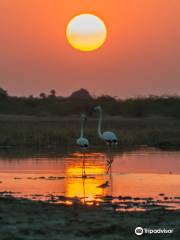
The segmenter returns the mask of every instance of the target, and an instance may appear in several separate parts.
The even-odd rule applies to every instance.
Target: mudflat
[[[42,240],[46,239],[53,240],[61,240],[65,239],[72,240],[118,240],[125,239],[132,240],[140,238],[135,235],[135,228],[139,226],[143,228],[158,229],[172,229],[175,231],[171,234],[157,234],[153,236],[150,234],[144,234],[141,238],[146,239],[153,239],[151,238],[171,240],[172,239],[180,239],[180,226],[179,222],[180,218],[180,211],[155,210],[144,212],[117,212],[99,207],[78,205],[68,206],[50,204],[23,199],[16,199],[12,197],[0,198],[0,240]]]

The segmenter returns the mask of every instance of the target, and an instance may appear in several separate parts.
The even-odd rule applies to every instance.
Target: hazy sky
[[[37,95],[41,92],[47,92],[51,89],[56,89],[59,95],[69,95],[72,91],[82,87],[88,89],[93,93],[97,95],[103,94],[110,94],[114,96],[126,97],[139,95],[156,94],[168,94],[180,93],[180,0],[0,0],[0,86],[8,90],[11,95],[28,95],[33,94]],[[108,39],[105,45],[97,51],[91,52],[81,52],[73,49],[67,42],[65,32],[67,24],[72,17],[78,14],[87,12],[96,14],[102,18],[108,27]]]

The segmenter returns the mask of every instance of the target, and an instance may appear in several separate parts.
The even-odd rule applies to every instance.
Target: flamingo
[[[101,127],[102,123],[102,107],[100,106],[96,106],[94,109],[94,110],[99,112],[99,116],[98,129],[98,134],[100,138],[100,139],[104,140],[107,144],[107,145],[111,147],[113,145],[117,145],[118,143],[118,139],[116,135],[115,134],[115,133],[109,131],[105,132],[102,133]]]
[[[85,167],[85,152],[88,148],[89,147],[89,143],[88,139],[84,137],[84,124],[87,119],[86,115],[85,114],[81,114],[81,118],[80,116],[81,121],[81,125],[80,136],[76,141],[77,145],[79,146],[83,153],[83,168],[82,177],[85,178],[86,178]]]
[[[88,139],[84,137],[84,124],[87,119],[86,115],[85,114],[81,114],[81,126],[80,137],[78,138],[76,142],[79,147],[84,150],[85,150],[89,147],[89,143]]]
[[[118,143],[118,139],[116,135],[114,135],[116,134],[110,131],[107,131],[102,133],[102,128],[101,130],[102,122],[102,107],[100,106],[96,106],[94,109],[94,110],[99,112],[98,130],[98,134],[99,138],[106,142],[108,149],[109,154],[111,152],[111,148],[113,145],[117,145]],[[113,160],[111,158],[110,156],[110,159],[108,163],[110,167],[111,165]],[[111,156],[111,154],[109,155]],[[108,170],[109,172],[109,169]]]

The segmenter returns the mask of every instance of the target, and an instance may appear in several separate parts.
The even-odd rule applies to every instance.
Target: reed
[[[4,115],[0,117],[0,147],[7,147],[12,146],[17,147],[21,146],[50,147],[71,146],[75,145],[75,140],[79,135],[79,117],[55,118],[51,117],[47,118],[9,115]],[[115,132],[120,140],[119,146],[125,145],[126,146],[135,146],[142,145],[162,147],[180,147],[180,120],[178,119],[158,117],[144,118],[133,118],[111,117],[106,117],[103,123],[103,129],[106,130],[110,129]],[[89,118],[85,129],[86,135],[90,141],[91,146],[99,146],[103,145],[102,141],[98,139],[97,132],[97,120],[94,118]]]

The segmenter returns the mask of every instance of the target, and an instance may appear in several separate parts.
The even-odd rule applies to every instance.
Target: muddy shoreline
[[[12,197],[4,198],[0,197],[0,240],[42,240],[46,239],[53,240],[65,239],[72,240],[93,240],[97,239],[104,240],[116,240],[127,239],[129,240],[137,238],[134,232],[135,228],[138,226],[145,228],[159,229],[158,228],[174,229],[174,234],[159,234],[157,239],[180,239],[180,226],[179,222],[180,216],[180,211],[168,211],[163,209],[146,212],[117,212],[110,210],[106,210],[100,207],[76,205],[70,206],[56,205],[24,199],[16,199]],[[144,239],[151,239],[152,235],[145,234],[141,237]]]

